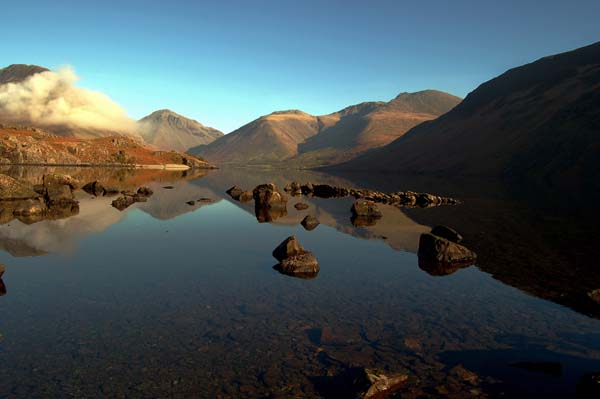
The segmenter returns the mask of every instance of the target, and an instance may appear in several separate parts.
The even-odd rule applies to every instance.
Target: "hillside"
[[[63,137],[32,128],[8,127],[0,125],[0,165],[71,165],[86,166],[95,165],[118,166],[144,166],[158,168],[180,168],[184,169],[189,167],[206,168],[211,168],[210,164],[196,157],[171,151],[155,151],[147,148],[134,139],[120,136],[106,137],[89,140]]]
[[[143,137],[146,142],[164,150],[172,150],[184,152],[193,147],[210,143],[224,135],[219,130],[205,126],[194,120],[185,117],[169,110],[163,109],[154,112],[138,121],[140,135]]]
[[[276,162],[293,157],[298,154],[298,144],[303,142],[308,138],[318,133],[319,129],[319,121],[317,117],[295,110],[277,112],[261,117],[229,134],[225,135],[208,145],[196,147],[189,150],[191,154],[199,155],[212,162],[227,163],[263,163]]]
[[[547,183],[559,183],[565,186],[574,186],[586,181],[593,182],[600,171],[600,42],[573,51],[544,58],[530,64],[515,68],[483,84],[467,96],[464,101],[451,111],[436,120],[419,125],[402,137],[380,149],[372,151],[350,162],[332,167],[343,170],[373,170],[453,176],[466,175],[522,178]]]
[[[388,144],[416,125],[435,118],[451,109],[460,102],[460,98],[439,91],[428,90],[415,93],[403,93],[388,102],[368,102],[350,106],[332,114],[315,116],[298,111],[283,111],[264,116],[217,140],[209,145],[192,148],[191,152],[201,155],[211,161],[221,163],[283,163],[296,166],[314,166],[339,162],[349,159],[368,150]]]

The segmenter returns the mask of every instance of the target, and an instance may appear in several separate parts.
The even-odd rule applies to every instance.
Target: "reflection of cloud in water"
[[[84,198],[80,199],[80,210],[79,214],[65,219],[39,222],[29,225],[24,224],[16,220],[7,225],[0,226],[0,246],[14,256],[36,256],[43,255],[47,252],[53,252],[68,253],[74,251],[77,239],[83,236],[104,231],[110,226],[120,221],[124,214],[116,210],[110,205],[113,198],[107,197],[99,197],[94,199]]]

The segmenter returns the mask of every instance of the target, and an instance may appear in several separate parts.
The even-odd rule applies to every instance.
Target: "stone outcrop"
[[[311,252],[307,251],[299,244],[294,236],[290,236],[285,240],[273,251],[273,256],[280,262],[274,268],[284,274],[296,276],[314,276],[319,272],[320,268],[316,259]]]

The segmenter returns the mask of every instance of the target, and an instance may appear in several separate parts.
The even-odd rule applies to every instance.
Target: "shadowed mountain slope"
[[[380,149],[374,150],[347,163],[331,167],[342,170],[372,170],[452,176],[469,175],[520,178],[569,187],[593,181],[600,171],[600,42],[573,51],[543,58],[533,63],[512,69],[480,86],[466,97],[464,101],[451,111],[436,120],[419,125],[392,143]]]

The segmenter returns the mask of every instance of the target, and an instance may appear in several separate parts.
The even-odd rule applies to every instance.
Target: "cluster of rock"
[[[460,244],[464,238],[455,230],[446,226],[438,226],[432,229],[430,233],[423,233],[420,237],[418,253],[419,261],[419,266],[424,270],[433,275],[447,275],[452,273],[461,268],[469,266],[475,263],[477,255],[472,251]]]
[[[286,239],[278,246],[275,249],[272,254],[280,262],[273,268],[284,274],[305,278],[314,278],[320,270],[319,264],[314,256],[311,252],[305,250],[298,242],[295,236],[291,236]]]
[[[67,175],[51,174],[43,175],[42,184],[33,185],[27,182],[23,182],[6,175],[0,173],[0,223],[7,223],[16,218],[25,223],[33,223],[41,220],[52,219],[59,219],[79,213],[78,201],[74,197],[73,190],[79,188],[80,184],[77,180]]]
[[[428,207],[444,205],[455,205],[461,203],[453,198],[439,196],[427,193],[421,193],[409,191],[386,193],[376,190],[351,188],[321,184],[291,182],[284,187],[284,190],[294,196],[301,195],[312,196],[322,198],[346,197],[351,196],[360,199],[364,199],[379,203],[405,207]]]
[[[122,211],[137,202],[146,202],[153,192],[150,188],[146,187],[140,187],[136,192],[128,191],[122,191],[121,194],[123,195],[112,201],[111,205],[120,211]]]

